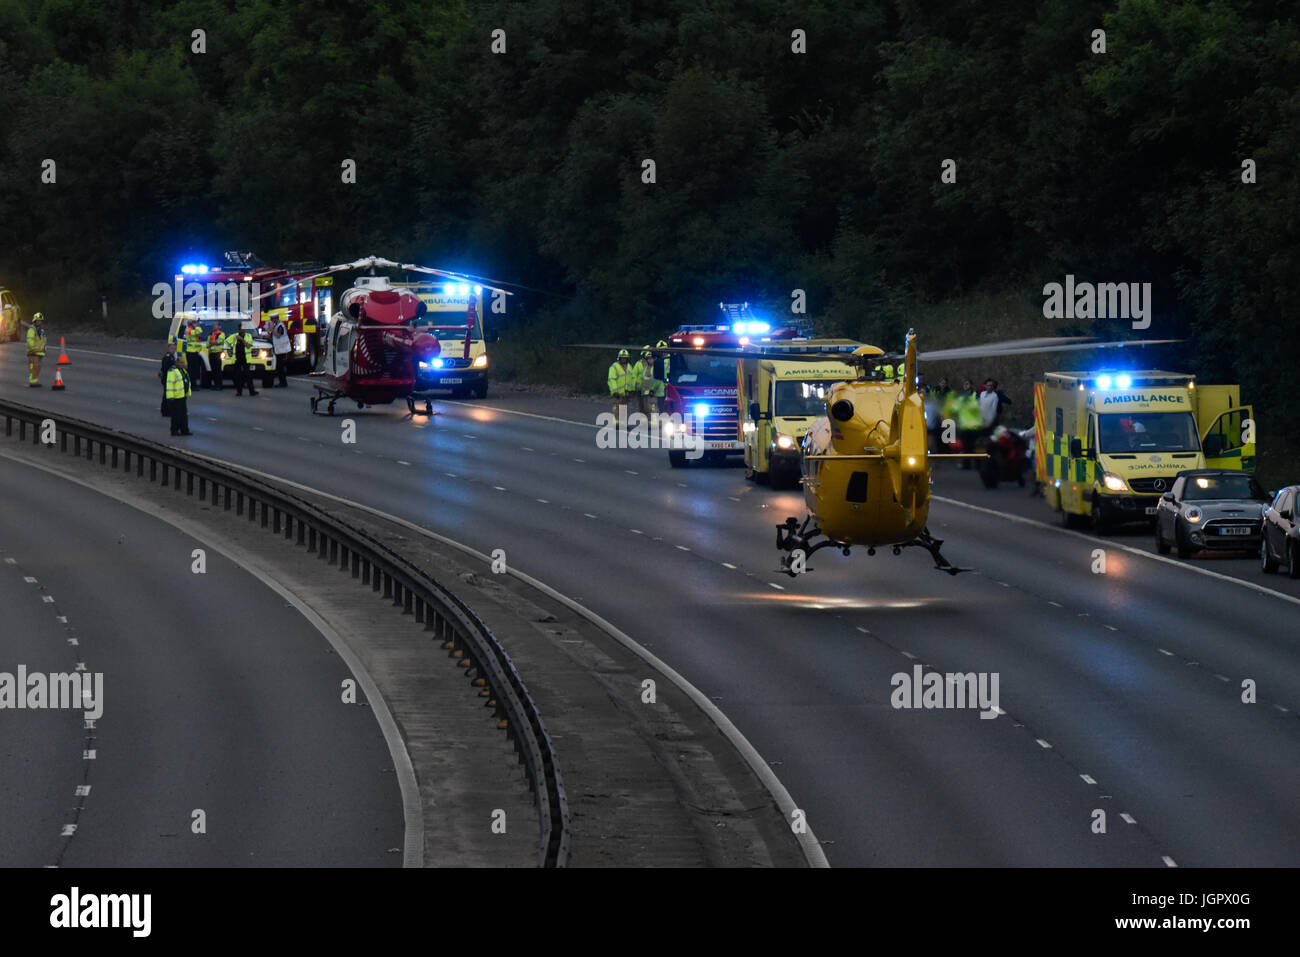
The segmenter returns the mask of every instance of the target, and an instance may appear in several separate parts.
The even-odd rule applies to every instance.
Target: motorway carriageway
[[[352,674],[313,626],[278,594],[214,549],[163,521],[67,479],[10,458],[0,443],[0,485],[6,492],[0,524],[0,672],[103,673],[101,715],[89,723],[79,710],[0,710],[0,867],[326,866],[401,867],[404,826],[401,796],[390,753],[371,709],[342,704],[340,687]],[[205,573],[194,574],[193,549],[204,548]]]
[[[156,347],[137,344],[73,351],[66,392],[27,390],[21,347],[0,348],[0,394],[273,474],[399,516],[487,553],[504,548],[508,563],[589,606],[682,672],[736,723],[789,789],[834,865],[1252,866],[1300,864],[1295,808],[1300,788],[1300,670],[1297,583],[1259,576],[1247,561],[1167,562],[1144,556],[1149,536],[1122,535],[1110,542],[944,501],[934,502],[930,525],[950,560],[975,571],[953,578],[933,570],[925,553],[817,553],[810,574],[794,580],[777,573],[774,524],[802,512],[802,496],[748,485],[739,468],[669,469],[663,451],[597,449],[595,417],[605,404],[507,393],[481,402],[434,401],[439,417],[403,421],[404,405],[312,417],[306,380],[249,397],[198,391],[191,401],[192,439],[169,440],[158,407]],[[1002,715],[985,721],[973,710],[894,709],[892,679],[919,664],[936,671],[997,673]],[[1052,516],[1015,487],[985,493],[970,474],[944,470],[935,477],[939,496]],[[1094,574],[1094,548],[1107,546],[1107,574]],[[343,419],[356,423],[356,445],[341,442]],[[1243,681],[1256,683],[1257,703],[1242,703]],[[1106,811],[1106,833],[1093,833],[1094,810]],[[1234,575],[1279,592],[1255,591],[1231,579]]]

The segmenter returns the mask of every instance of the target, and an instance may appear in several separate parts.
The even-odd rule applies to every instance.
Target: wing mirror
[[[749,419],[756,422],[760,416],[760,409],[758,401],[752,401],[749,405]]]

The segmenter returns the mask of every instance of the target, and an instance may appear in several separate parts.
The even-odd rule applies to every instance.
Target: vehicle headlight
[[[429,363],[421,359],[418,363],[419,369],[425,369],[429,368]]]
[[[472,367],[481,369],[488,367],[488,358],[485,353],[478,356],[473,360]]]
[[[756,426],[754,422],[747,420],[742,423],[742,431],[747,434],[752,433],[756,431]]]
[[[670,420],[665,420],[663,426],[663,432],[665,436],[671,436],[677,429],[675,423]]]
[[[1184,514],[1189,522],[1199,522],[1202,516],[1202,512],[1200,508],[1196,506],[1189,506]]]
[[[781,433],[776,438],[776,447],[783,450],[788,450],[793,448],[795,444],[794,440],[790,435]]]
[[[1112,473],[1106,472],[1103,477],[1104,486],[1109,490],[1119,492],[1125,491],[1127,488],[1126,484],[1122,478]]]
[[[264,349],[259,352],[260,358],[265,359],[269,357],[269,350]]]

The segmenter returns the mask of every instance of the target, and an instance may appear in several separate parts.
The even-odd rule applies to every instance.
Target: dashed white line
[[[595,519],[598,517],[597,516],[591,513],[583,513],[585,517],[589,518],[590,519]]]
[[[1162,648],[1156,649],[1161,653],[1167,656],[1174,656],[1172,652]]]
[[[1055,601],[1048,600],[1048,604],[1052,605],[1058,608],[1063,608],[1062,604]]]
[[[61,836],[67,837],[69,836],[73,836],[77,828],[77,824],[64,824],[60,837]]]
[[[298,440],[308,442],[312,440],[307,437],[301,436],[294,437]]]
[[[87,750],[83,750],[83,760],[96,760],[96,749],[89,749]]]
[[[737,566],[726,562],[721,562],[722,566],[727,568],[731,570],[736,570]]]
[[[645,533],[640,530],[634,528],[628,530],[634,534],[642,535]]]
[[[255,431],[263,432],[266,430],[263,428],[254,426],[253,429]]]
[[[1163,856],[1162,860],[1167,867],[1174,868],[1178,866],[1171,857],[1167,856]]]
[[[864,627],[860,626],[856,626],[856,630],[864,634],[870,634],[869,630]]]
[[[30,576],[24,576],[24,580],[26,583],[33,584],[37,583],[37,578]]]
[[[1213,676],[1221,681],[1226,683],[1231,680],[1226,676],[1217,673]]]
[[[16,559],[8,557],[4,559],[5,564],[8,564],[12,565],[16,564]]]
[[[1289,709],[1285,707],[1278,704],[1273,704],[1274,708],[1283,713],[1287,713]]]
[[[531,452],[536,450],[532,448],[524,446],[520,448],[525,451],[529,451]]]
[[[1107,624],[1106,623],[1105,627],[1110,630],[1114,632],[1114,631],[1118,631],[1118,628],[1114,626]]]
[[[729,499],[735,502],[741,502],[740,498],[732,496],[728,496]]]
[[[79,646],[79,641],[75,638],[68,638],[67,643],[71,646]]]
[[[1122,820],[1129,824],[1137,824],[1136,820],[1129,814],[1126,812],[1121,812],[1120,816]]]
[[[397,464],[404,466],[410,466],[411,464],[410,462],[402,460],[397,460]]]
[[[638,475],[639,473],[633,470],[628,470],[626,469],[624,470],[626,474],[634,475]]]
[[[1090,785],[1096,785],[1096,781],[1090,775],[1086,774],[1080,774],[1081,779],[1086,783]]]
[[[459,476],[456,473],[446,472],[443,474],[447,477],[455,478]]]
[[[67,624],[67,616],[56,616],[56,620],[60,623]]]
[[[41,600],[45,603],[53,603],[55,599],[50,595],[43,595]]]
[[[504,491],[508,490],[504,487],[500,486],[494,486],[493,487],[495,490]]]
[[[1004,581],[999,581],[996,583],[1003,587],[1010,587],[1008,583]]]
[[[900,653],[907,658],[912,660],[916,660],[916,656],[906,651],[901,651]]]
[[[536,501],[543,504],[551,504],[548,500],[540,498],[537,498]]]
[[[585,460],[580,458],[573,458],[573,461],[576,462],[585,464]]]
[[[1042,748],[1047,749],[1051,749],[1052,745],[1048,742],[1041,738],[1037,738],[1036,741]]]
[[[88,796],[91,791],[91,785],[77,785],[75,791],[75,795],[81,797]]]
[[[784,587],[776,583],[768,582],[769,586],[775,589],[780,590],[785,590]]]
[[[691,549],[685,546],[679,545],[675,545],[674,547],[680,550],[687,551],[689,552]]]

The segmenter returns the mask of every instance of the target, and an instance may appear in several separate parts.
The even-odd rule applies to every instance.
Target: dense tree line
[[[4,0],[0,4],[0,281],[33,294],[77,280],[97,298],[146,290],[185,257],[241,247],[273,260],[344,260],[376,251],[499,277],[530,287],[511,320],[575,335],[647,338],[682,320],[710,320],[719,300],[745,298],[788,311],[792,288],[806,290],[809,312],[822,330],[898,341],[913,305],[993,289],[1023,289],[1026,312],[1042,309],[1042,286],[1070,274],[1097,282],[1152,282],[1156,308],[1148,335],[1186,337],[1192,345],[1174,360],[1212,377],[1244,382],[1272,428],[1300,435],[1300,399],[1289,374],[1300,328],[1292,313],[1300,288],[1296,156],[1300,154],[1300,33],[1290,4],[1279,0],[957,0],[937,5],[908,0],[550,0],[322,5],[301,0],[184,0],[171,4]],[[1043,323],[1044,331],[1122,332],[1128,324]],[[342,160],[356,160],[356,184],[341,182]],[[57,161],[57,182],[40,181],[45,158]],[[941,180],[942,160],[955,160],[955,183]],[[644,183],[643,160],[655,161],[655,183]],[[1253,160],[1256,182],[1243,182],[1244,161]]]

